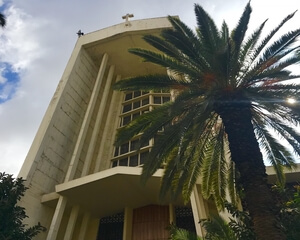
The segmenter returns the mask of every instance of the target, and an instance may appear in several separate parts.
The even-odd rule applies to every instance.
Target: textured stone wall
[[[76,142],[76,138],[79,132],[87,107],[93,87],[97,75],[98,69],[91,60],[84,50],[81,50],[77,58],[72,66],[68,66],[60,82],[46,113],[38,133],[44,136],[37,135],[35,139],[19,176],[25,177],[26,183],[29,188],[25,196],[20,204],[26,207],[26,212],[29,217],[28,224],[36,224],[36,222],[31,223],[31,219],[39,220],[44,226],[48,227],[51,221],[54,209],[40,204],[41,196],[55,191],[55,184],[63,183]],[[26,172],[27,167],[31,167],[30,171]],[[49,215],[49,219],[44,217]]]

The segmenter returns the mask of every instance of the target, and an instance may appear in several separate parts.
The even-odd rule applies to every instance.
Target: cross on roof
[[[122,16],[122,19],[125,19],[125,26],[130,26],[131,25],[129,21],[129,18],[131,18],[135,16],[133,14],[129,14],[127,13],[126,15]]]

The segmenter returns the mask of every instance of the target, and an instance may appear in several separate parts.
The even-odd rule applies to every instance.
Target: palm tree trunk
[[[258,240],[282,240],[286,239],[285,234],[284,234],[276,217],[275,208],[275,203],[272,197],[271,191],[267,184],[267,179],[266,170],[256,137],[254,133],[253,126],[251,122],[251,109],[245,105],[250,103],[240,103],[233,105],[224,104],[220,105],[218,113],[219,113],[225,126],[225,130],[228,135],[229,145],[232,159],[235,163],[236,167],[240,174],[240,175],[236,182],[243,188],[245,196],[244,197],[246,207],[253,221],[255,232]]]

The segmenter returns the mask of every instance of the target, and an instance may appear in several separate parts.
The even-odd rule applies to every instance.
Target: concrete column
[[[75,205],[77,206],[73,206],[71,212],[68,223],[65,233],[64,240],[71,240],[73,235],[74,230],[78,215],[80,207],[78,206],[80,205]]]
[[[100,144],[100,146],[96,160],[95,169],[94,168],[94,173],[99,172],[101,163],[102,156],[104,149],[105,145],[105,141],[102,141]],[[111,103],[112,103],[109,109],[108,115],[107,117],[108,121],[110,119],[112,119],[113,111],[114,113],[115,109],[114,103],[117,102],[118,102],[118,98],[119,94],[115,91],[113,91],[112,96]],[[109,131],[109,127],[106,126],[108,125],[107,123],[102,134],[103,136],[107,136]],[[116,82],[120,80],[121,79],[121,75],[118,75],[116,78]]]
[[[205,210],[205,205],[203,197],[199,195],[198,191],[197,186],[195,186],[190,198],[195,225],[197,235],[201,237],[204,237],[205,235],[205,231],[201,226],[199,222],[200,219],[206,219],[207,217],[206,208]]]
[[[91,216],[90,212],[86,212],[83,217],[83,219],[81,225],[79,234],[78,238],[79,240],[81,239],[85,239],[85,237],[88,226],[90,220],[90,216]]]
[[[93,131],[92,135],[85,160],[81,176],[85,176],[88,175],[90,166],[92,161],[92,159],[96,144],[96,142],[99,132],[105,109],[105,107],[107,103],[108,97],[110,90],[114,72],[115,67],[116,66],[112,65],[109,70],[108,76],[106,81],[105,86],[99,107],[97,114],[96,120]]]
[[[102,61],[100,67],[92,93],[84,118],[77,140],[69,166],[68,171],[65,178],[65,182],[72,180],[75,174],[77,167],[80,155],[86,136],[92,115],[96,102],[99,92],[101,84],[106,68],[106,67],[108,60],[108,55],[105,53],[102,59]]]
[[[169,204],[169,223],[171,224],[175,224],[175,217],[174,208],[173,204]]]
[[[56,209],[54,213],[47,237],[47,240],[55,240],[57,236],[59,228],[64,211],[65,207],[66,207],[67,199],[64,197],[60,196],[57,204]]]
[[[132,229],[133,213],[133,209],[128,207],[125,208],[124,218],[123,235],[123,240],[131,240],[132,238]]]

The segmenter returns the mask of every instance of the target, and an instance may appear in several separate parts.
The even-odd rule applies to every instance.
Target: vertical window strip
[[[170,93],[166,93],[162,91],[155,92],[143,91],[134,91],[125,93],[123,105],[122,112],[120,116],[120,128],[128,124],[133,120],[144,113],[150,111],[155,108],[151,105],[159,105],[164,103],[170,101]],[[138,166],[143,164],[149,153],[149,150],[152,145],[154,141],[150,141],[150,144],[145,144],[141,146],[141,150],[138,154],[136,151],[138,146],[138,139],[134,139],[115,148],[113,157],[112,162],[112,167],[123,166],[129,166],[133,167]]]

